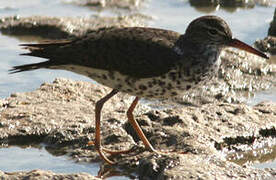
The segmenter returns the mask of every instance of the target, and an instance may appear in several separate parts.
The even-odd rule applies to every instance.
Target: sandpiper
[[[106,149],[101,146],[100,129],[101,111],[103,106],[106,101],[119,92],[127,93],[136,97],[130,106],[127,112],[128,119],[142,141],[146,149],[156,152],[133,117],[133,111],[138,102],[141,97],[150,98],[173,98],[192,88],[196,88],[216,75],[219,68],[220,62],[219,56],[223,48],[229,46],[238,48],[252,53],[264,58],[268,58],[265,54],[232,37],[232,33],[226,22],[222,19],[216,16],[204,16],[191,21],[184,35],[173,31],[153,28],[141,27],[109,28],[104,28],[89,33],[82,37],[72,40],[67,40],[48,42],[37,44],[21,44],[30,51],[22,55],[40,57],[48,60],[40,63],[15,66],[11,69],[11,73],[33,70],[41,68],[58,69],[63,69],[87,76],[102,84],[112,88],[111,92],[97,102],[95,106],[95,117],[96,127],[94,144],[101,157],[108,163],[113,164],[114,162],[107,158],[105,153],[113,154],[130,152],[128,150],[116,151]]]

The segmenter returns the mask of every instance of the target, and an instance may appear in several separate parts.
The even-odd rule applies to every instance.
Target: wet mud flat
[[[266,178],[275,176],[272,171],[256,169],[246,165],[241,166],[226,160],[227,151],[244,150],[238,146],[251,146],[255,143],[259,143],[265,139],[273,144],[276,134],[275,126],[276,122],[276,104],[269,102],[259,104],[253,107],[242,104],[218,103],[206,104],[199,107],[187,106],[161,110],[152,110],[142,105],[135,112],[137,119],[150,141],[156,149],[174,150],[182,153],[158,154],[144,151],[134,131],[126,121],[125,112],[132,98],[126,95],[121,94],[112,99],[105,106],[103,112],[102,131],[103,143],[106,147],[114,149],[127,149],[133,146],[137,146],[137,150],[131,154],[111,157],[118,163],[115,165],[126,171],[137,173],[140,178],[151,178],[156,179],[161,178],[196,178],[211,179],[215,177],[229,179],[233,177],[242,178]],[[12,145],[28,143],[43,143],[53,147],[80,162],[97,162],[101,160],[93,147],[86,144],[94,138],[94,106],[96,101],[111,90],[100,85],[84,82],[78,82],[66,79],[57,79],[52,83],[43,85],[38,89],[32,92],[20,93],[15,93],[11,97],[1,100],[1,133],[0,137],[2,144],[8,144]],[[3,177],[13,177],[8,173],[2,172]],[[12,175],[22,176],[22,172]],[[32,172],[26,172],[26,176],[37,171]],[[52,174],[52,172],[42,172]]]
[[[133,98],[124,94],[120,94],[114,97],[105,104],[102,113],[102,142],[105,147],[112,149],[127,149],[135,146],[137,150],[130,154],[115,156],[111,158],[117,162],[115,166],[123,171],[136,174],[139,179],[215,179],[230,179],[234,178],[245,179],[271,179],[276,178],[275,169],[257,169],[247,164],[239,165],[228,160],[226,155],[229,153],[246,151],[257,144],[268,144],[275,147],[276,127],[276,102],[262,102],[252,107],[245,104],[245,95],[275,87],[276,66],[247,53],[227,48],[222,55],[222,65],[218,76],[200,89],[192,90],[182,99],[174,100],[178,103],[172,103],[173,108],[152,109],[145,105],[140,104],[135,111],[135,116],[152,145],[158,150],[172,150],[180,153],[156,154],[143,150],[142,144],[126,119],[126,111]],[[94,114],[95,102],[112,90],[99,84],[76,81],[62,78],[58,78],[51,83],[44,83],[35,91],[23,93],[14,93],[10,97],[0,100],[0,141],[2,145],[38,144],[43,143],[59,152],[67,155],[78,162],[101,162],[100,158],[93,146],[88,146],[88,141],[93,141],[95,129]],[[0,32],[20,38],[28,36],[34,36],[44,39],[58,39],[78,37],[90,31],[107,26],[140,26],[145,25],[145,17],[140,15],[132,15],[113,18],[105,18],[97,17],[89,19],[40,17],[9,17],[1,19]],[[10,173],[0,171],[1,178],[56,178],[89,179],[96,178],[86,173],[71,174],[55,173],[49,171],[36,170],[28,172],[18,172]],[[110,169],[109,165],[104,164],[102,169]]]

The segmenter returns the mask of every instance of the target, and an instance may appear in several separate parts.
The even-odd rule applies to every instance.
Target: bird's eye
[[[218,34],[217,30],[213,29],[209,29],[208,33],[209,31],[209,34],[213,35],[217,35]]]

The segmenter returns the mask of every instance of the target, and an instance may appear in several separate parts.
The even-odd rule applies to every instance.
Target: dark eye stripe
[[[209,32],[213,35],[219,34],[217,30],[213,29],[209,29]]]

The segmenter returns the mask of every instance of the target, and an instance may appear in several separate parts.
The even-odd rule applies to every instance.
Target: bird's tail
[[[11,74],[20,72],[25,71],[33,70],[41,68],[49,68],[52,66],[59,65],[59,61],[55,61],[56,49],[62,46],[66,45],[71,42],[69,41],[61,41],[57,42],[53,41],[49,41],[51,42],[47,42],[36,44],[20,44],[20,46],[22,46],[26,49],[30,51],[19,55],[30,56],[39,57],[44,58],[49,60],[47,61],[38,63],[15,66],[11,69],[9,70]]]
[[[21,65],[17,66],[13,66],[12,69],[9,70],[10,74],[19,73],[17,72],[27,71],[43,68],[48,68],[52,65],[51,61],[47,61],[43,62],[30,64]]]
[[[30,50],[28,51],[30,52],[21,54],[19,55],[30,56],[39,57],[49,59],[55,56],[57,52],[57,49],[70,43],[72,41],[68,41],[65,40],[61,41],[47,41],[42,43],[34,44],[21,44],[19,45],[24,47],[24,49]]]

